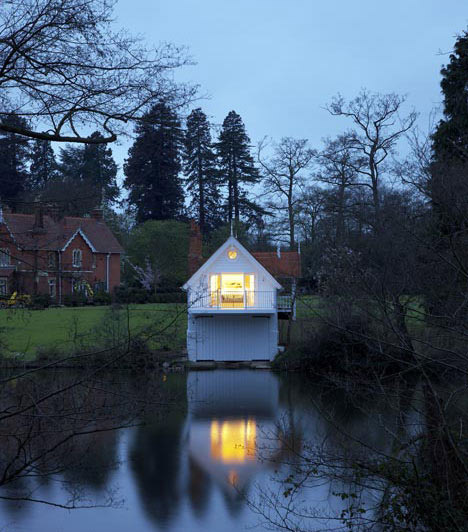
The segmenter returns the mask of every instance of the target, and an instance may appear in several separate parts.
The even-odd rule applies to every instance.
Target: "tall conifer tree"
[[[439,123],[433,136],[433,143],[434,155],[437,160],[448,159],[468,160],[468,100],[467,96],[468,76],[468,32],[465,31],[463,35],[458,38],[456,42],[448,64],[441,69],[442,76],[441,85],[443,97],[443,109],[444,117]]]
[[[145,118],[136,128],[137,137],[129,152],[129,156],[124,165],[125,180],[124,187],[129,191],[128,202],[136,211],[136,219],[138,223],[151,219],[163,220],[179,218],[183,212],[183,193],[182,182],[179,174],[181,170],[181,152],[183,137],[180,122],[175,113],[165,103],[158,103],[150,109]]]
[[[52,174],[45,183],[42,177],[43,186],[41,190],[36,172],[33,173],[31,168],[32,176],[38,184],[42,201],[59,202],[63,214],[82,216],[89,213],[96,207],[110,208],[112,203],[116,201],[119,195],[119,190],[116,180],[117,166],[113,158],[111,149],[104,144],[92,144],[79,146],[68,145],[60,149],[59,161],[57,165],[57,171]],[[45,175],[47,169],[51,164],[50,153],[45,152],[46,158],[43,154],[39,157],[38,172],[42,171]],[[95,132],[90,137],[99,137],[101,133]]]
[[[96,204],[104,207],[115,201],[119,195],[119,190],[116,179],[117,173],[117,165],[113,159],[112,150],[105,144],[87,144],[83,147],[82,164],[82,179],[89,189],[95,191],[96,197]],[[90,138],[102,138],[102,135],[98,132],[94,132]]]
[[[186,131],[184,141],[184,168],[187,179],[187,189],[192,197],[189,207],[189,213],[197,218],[202,233],[205,234],[216,228],[221,222],[221,199],[218,184],[218,174],[216,166],[216,158],[211,139],[210,125],[205,113],[198,108],[193,110],[187,118]]]
[[[230,111],[223,123],[217,145],[217,151],[222,178],[227,190],[227,202],[226,217],[228,222],[234,218],[237,224],[242,215],[248,215],[257,209],[256,205],[247,198],[243,185],[256,183],[259,179],[259,174],[250,152],[250,139],[247,134],[241,117],[234,111]]]
[[[34,140],[31,156],[30,175],[31,183],[34,189],[42,189],[47,186],[47,184],[57,176],[58,165],[50,141],[38,140]]]
[[[431,168],[430,192],[434,210],[438,217],[441,233],[445,235],[456,235],[468,229],[468,100],[467,96],[468,76],[468,32],[465,31],[456,41],[449,62],[441,71],[442,76],[441,85],[444,107],[444,117],[439,123],[432,137],[433,161]]]
[[[25,189],[26,182],[28,177],[27,164],[30,158],[30,144],[28,139],[15,133],[3,132],[0,135],[0,200],[8,204],[15,210],[17,206],[16,201]],[[10,115],[4,122],[11,126],[20,127],[27,127],[26,121],[22,118],[15,115]]]

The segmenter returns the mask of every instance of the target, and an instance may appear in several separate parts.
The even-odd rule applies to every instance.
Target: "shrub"
[[[47,294],[39,294],[41,295],[36,295],[32,297],[31,303],[33,308],[36,309],[43,309],[49,307],[51,302],[50,296]]]
[[[116,303],[126,304],[135,303],[133,304],[156,303],[186,303],[186,293],[180,290],[174,291],[152,293],[143,288],[133,287],[117,287],[114,294]]]
[[[110,294],[106,292],[100,291],[96,293],[95,292],[93,299],[93,303],[96,305],[110,305],[112,301],[112,298]]]
[[[121,303],[127,304],[131,303],[135,303],[139,304],[148,303],[150,299],[150,294],[147,290],[143,288],[131,287],[117,287],[114,293],[116,302]]]
[[[86,304],[87,303],[87,299],[85,295],[81,293],[75,293],[71,295],[65,295],[63,299],[64,305],[67,306],[74,306],[72,307],[82,306]]]
[[[183,304],[187,302],[187,297],[186,293],[181,291],[176,292],[158,293],[152,295],[150,299],[152,303],[181,303]]]
[[[371,367],[392,371],[398,371],[398,359],[400,354],[393,348],[380,345],[378,341],[372,339],[377,337],[376,332],[371,330],[371,325],[365,320],[355,316],[349,318],[340,328],[329,325],[324,325],[306,339],[299,342],[294,342],[282,353],[277,356],[273,365],[278,369],[288,369],[310,371],[321,371],[337,373],[354,373],[367,370]]]

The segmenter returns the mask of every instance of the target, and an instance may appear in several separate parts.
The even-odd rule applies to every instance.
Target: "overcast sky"
[[[335,134],[346,127],[338,118],[329,116],[323,108],[337,92],[350,99],[363,87],[380,92],[397,92],[408,96],[408,109],[413,106],[420,114],[419,125],[426,130],[431,111],[440,105],[440,68],[447,60],[457,34],[468,26],[468,2],[464,0],[395,0],[385,3],[373,0],[120,0],[115,8],[119,23],[154,44],[165,41],[187,46],[197,64],[180,72],[181,79],[200,84],[202,91],[210,94],[210,99],[198,103],[215,123],[221,123],[228,112],[233,109],[241,115],[253,143],[267,135],[277,139],[286,136],[308,138],[313,146],[319,147],[322,137]],[[127,154],[128,145],[113,146],[115,158],[121,166]]]

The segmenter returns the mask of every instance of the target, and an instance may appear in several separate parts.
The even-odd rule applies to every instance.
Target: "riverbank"
[[[123,306],[97,306],[48,308],[43,310],[13,309],[0,310],[0,351],[3,356],[30,362],[45,354],[53,354],[58,357],[93,347],[103,348],[125,343],[129,337],[146,336],[150,349],[161,351],[174,351],[183,349],[185,345],[186,325],[186,306],[181,304],[132,304]]]

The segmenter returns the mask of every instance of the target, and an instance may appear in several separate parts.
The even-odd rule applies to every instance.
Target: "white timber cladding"
[[[281,286],[274,278],[234,237],[230,237],[187,282],[183,287],[188,293],[188,312],[187,349],[190,360],[240,361],[251,360],[272,360],[278,351],[278,322],[276,304],[276,293]]]

